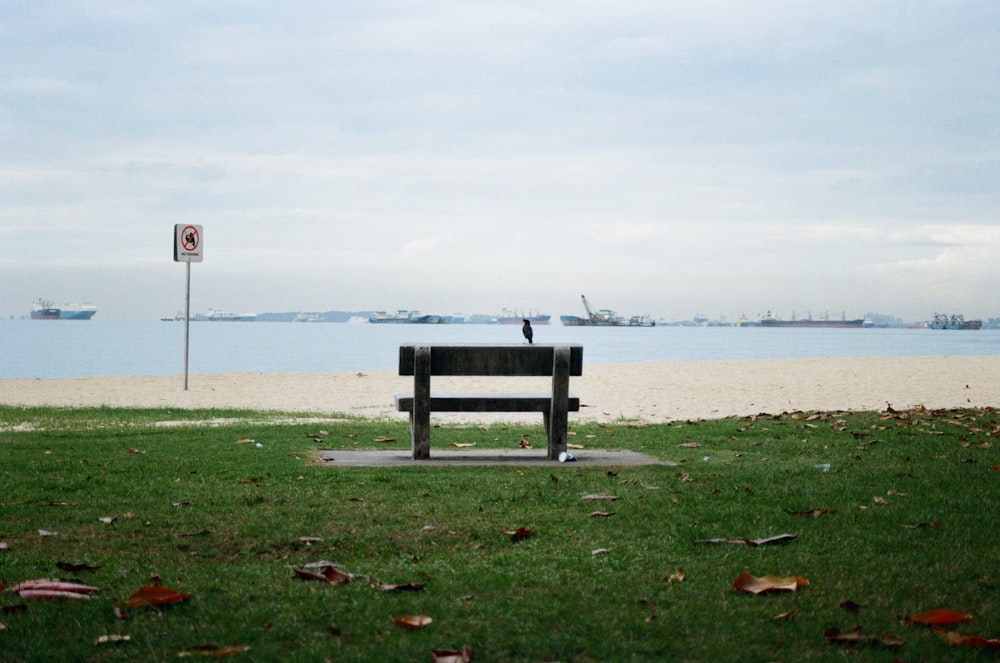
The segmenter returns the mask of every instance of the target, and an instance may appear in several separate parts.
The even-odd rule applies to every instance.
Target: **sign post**
[[[191,262],[201,262],[203,258],[203,229],[202,225],[175,224],[174,231],[174,262],[186,262],[186,285],[184,327],[185,331],[184,352],[184,390],[188,391],[189,337]]]

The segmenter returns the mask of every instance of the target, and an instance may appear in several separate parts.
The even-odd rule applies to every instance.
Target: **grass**
[[[405,423],[359,420],[299,423],[283,414],[254,412],[0,407],[0,565],[0,584],[57,576],[101,587],[92,601],[23,601],[12,592],[0,592],[0,661],[168,661],[203,645],[248,647],[238,661],[431,661],[430,649],[472,647],[475,661],[841,661],[855,651],[826,640],[827,627],[898,636],[905,644],[861,643],[859,660],[996,661],[996,651],[949,646],[929,629],[899,619],[934,607],[968,611],[978,622],[947,628],[1000,638],[1000,559],[995,551],[1000,491],[1000,415],[992,410],[932,412],[795,414],[660,425],[571,425],[575,442],[589,448],[631,448],[678,464],[603,468],[554,463],[546,467],[333,468],[317,463],[317,449],[387,446],[375,438],[396,438],[395,447],[409,446]],[[544,449],[541,425],[435,428],[433,447],[459,442],[484,447],[514,447],[525,436]],[[126,621],[116,617],[115,606],[149,583],[192,594],[188,601],[161,608],[130,609]],[[736,591],[731,584],[743,572],[809,579],[798,591],[753,595]],[[320,560],[334,561],[357,579],[342,586],[292,578],[295,569]],[[797,538],[780,546],[701,542],[713,539],[763,538],[789,533]],[[431,625],[412,631],[393,624],[393,617],[412,614],[432,616]],[[379,592],[365,580],[423,584],[423,591]],[[58,569],[58,562],[100,564],[98,570],[75,573]],[[109,633],[131,636],[122,644],[94,644]],[[524,527],[534,532],[519,542],[501,532]],[[615,501],[581,500],[591,493],[618,497]],[[815,509],[833,510],[815,518],[798,514]],[[684,580],[667,581],[681,569]]]

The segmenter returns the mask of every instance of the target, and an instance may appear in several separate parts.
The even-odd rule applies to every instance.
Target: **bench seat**
[[[430,410],[434,412],[540,412],[547,413],[551,407],[551,393],[456,393],[455,394],[435,395],[430,396]],[[400,412],[409,412],[413,410],[413,394],[396,394],[395,399],[395,409]],[[568,411],[578,412],[580,408],[580,397],[571,394],[568,399]]]

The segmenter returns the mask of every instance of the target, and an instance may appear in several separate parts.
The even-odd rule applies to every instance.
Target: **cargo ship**
[[[963,315],[957,315],[935,314],[933,319],[929,326],[930,329],[963,330],[980,330],[982,325],[982,320],[965,320]]]
[[[64,304],[57,306],[52,301],[41,299],[33,301],[33,308],[30,315],[31,319],[40,320],[89,320],[96,314],[97,310],[95,306],[88,304]]]
[[[528,312],[529,313],[519,313],[513,310],[507,309],[503,309],[499,315],[495,319],[498,324],[514,324],[519,325],[523,324],[524,320],[528,320],[533,325],[550,325],[551,315],[546,315]]]
[[[632,316],[627,318],[619,315],[610,309],[592,309],[586,297],[581,295],[582,302],[588,317],[582,317],[570,315],[563,315],[559,317],[563,326],[587,326],[640,327],[655,327],[655,322],[650,316]]]
[[[451,316],[431,315],[424,315],[417,311],[401,309],[394,313],[390,313],[383,311],[375,311],[373,315],[369,317],[368,322],[375,324],[446,324],[451,322]]]
[[[811,316],[803,319],[796,319],[793,314],[792,320],[783,320],[773,317],[769,311],[758,323],[761,327],[796,328],[863,328],[867,326],[864,319],[848,319],[844,316],[839,320],[830,319],[828,315],[818,319],[813,319]]]

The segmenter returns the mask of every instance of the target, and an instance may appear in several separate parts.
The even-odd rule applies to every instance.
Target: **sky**
[[[761,1],[378,1],[0,0],[0,317],[26,315],[34,299],[93,303],[100,319],[156,319],[183,310],[187,265],[173,261],[175,223],[202,225],[203,262],[191,264],[191,313],[417,309],[425,313],[499,313],[502,308],[582,315],[581,294],[595,307],[668,319],[809,315],[856,318],[871,311],[917,322],[939,312],[1000,318],[1000,3],[981,0]]]

